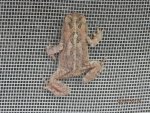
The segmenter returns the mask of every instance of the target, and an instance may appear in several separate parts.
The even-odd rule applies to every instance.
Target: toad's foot
[[[44,86],[44,89],[48,89],[47,90],[52,92],[55,96],[65,96],[69,94],[70,94],[70,88],[66,85],[60,81],[59,80],[63,78],[63,77],[66,73],[67,72],[62,69],[58,69],[50,78],[48,83],[47,83],[45,88]]]
[[[91,68],[83,78],[83,82],[86,83],[91,81],[95,79],[100,72],[102,72],[105,61],[100,62],[96,61],[91,61],[90,63],[91,67],[94,67],[92,68]]]
[[[70,88],[68,86],[57,80],[52,80],[54,81],[50,81],[46,86],[46,87],[43,88],[46,89],[50,91],[56,96],[65,96],[69,94],[70,94]]]

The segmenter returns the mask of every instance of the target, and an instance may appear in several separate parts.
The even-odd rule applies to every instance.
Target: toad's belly
[[[83,48],[81,43],[77,43],[76,46],[77,47],[69,46],[69,42],[66,47],[67,48],[64,48],[60,55],[59,67],[64,69],[66,70],[70,70],[68,71],[74,70],[81,69],[84,63],[83,62],[84,56],[86,56],[83,51]]]

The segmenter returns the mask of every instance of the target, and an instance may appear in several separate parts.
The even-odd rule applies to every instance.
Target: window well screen
[[[3,113],[126,113],[146,113],[150,112],[150,0],[44,0],[0,0],[0,112]],[[77,12],[86,16],[88,27],[88,33],[90,36],[96,31],[96,27],[104,28],[103,39],[96,47],[88,47],[90,61],[91,60],[101,60],[106,58],[106,63],[103,72],[93,81],[87,84],[82,84],[82,76],[74,78],[70,78],[62,81],[66,84],[68,84],[71,89],[71,93],[69,96],[61,97],[56,97],[50,92],[43,89],[44,84],[57,69],[58,65],[58,56],[55,61],[49,58],[44,49],[48,44],[55,45],[59,43],[61,35],[61,29],[65,15],[73,12]]]

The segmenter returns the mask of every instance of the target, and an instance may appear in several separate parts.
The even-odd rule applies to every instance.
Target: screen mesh
[[[150,10],[150,5],[149,0],[50,0],[41,1],[39,0],[0,0],[0,69],[0,113],[16,113],[18,112],[39,113],[103,113],[130,112],[135,113],[140,112],[150,112],[150,35],[150,18],[149,14]],[[60,39],[63,20],[65,15],[72,12],[77,12],[86,16],[88,23],[89,31],[89,35],[95,31],[97,26],[105,29],[102,42],[95,47],[89,47],[89,51],[90,59],[100,60],[106,58],[106,63],[103,72],[93,81],[87,84],[82,84],[82,77],[71,78],[64,81],[72,90],[70,95],[65,97],[55,97],[49,92],[43,89],[44,82],[56,71],[58,64],[58,59],[54,61],[48,57],[44,50],[44,49],[48,44],[57,45]]]

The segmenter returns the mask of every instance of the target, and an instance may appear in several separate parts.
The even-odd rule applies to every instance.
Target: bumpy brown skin
[[[46,86],[45,89],[50,90],[54,95],[59,96],[64,96],[69,94],[70,92],[70,90],[68,86],[59,81],[61,79],[63,79],[76,76],[80,76],[83,72],[87,72],[87,73],[83,78],[83,82],[86,83],[94,79],[95,79],[100,71],[101,73],[104,62],[94,61],[89,61],[88,52],[88,44],[91,44],[89,45],[94,46],[100,42],[102,38],[102,30],[101,32],[98,28],[97,31],[98,32],[94,34],[94,37],[90,38],[87,33],[87,27],[86,20],[85,16],[82,15],[77,13],[71,13],[73,14],[66,15],[63,26],[61,35],[61,40],[59,44],[59,45],[52,47],[48,46],[46,49],[47,54],[52,57],[54,57],[54,54],[60,52],[59,61],[59,66],[56,72],[50,77],[49,81]]]
[[[69,20],[68,19],[70,15],[66,16],[65,21],[63,28],[63,42],[64,46],[63,44],[64,49],[62,51],[60,55],[60,67],[58,68],[62,68],[67,71],[78,69],[82,68],[85,63],[88,63],[88,47],[86,39],[87,35],[86,31],[84,30],[86,29],[85,24],[86,24],[85,17],[79,14],[75,13],[74,13],[71,15],[72,19],[75,19],[75,17],[80,20],[77,20],[78,23],[75,24],[81,24],[81,27],[79,28],[74,28],[73,26],[73,22],[69,22],[71,21]],[[75,43],[76,45],[73,44],[73,40],[74,36],[72,35],[75,33],[78,35],[76,43]],[[74,57],[74,53],[76,53],[76,60]],[[74,64],[76,64],[76,65],[75,69],[73,68]],[[75,46],[77,47],[74,47]]]

